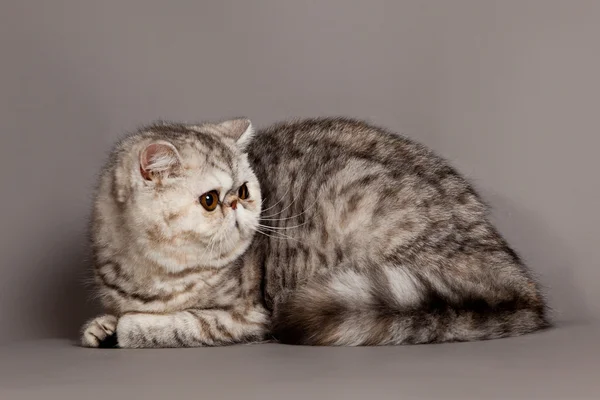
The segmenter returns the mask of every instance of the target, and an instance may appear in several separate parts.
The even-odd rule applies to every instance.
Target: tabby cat
[[[281,343],[312,345],[387,345],[492,339],[529,333],[549,325],[546,307],[538,285],[523,263],[489,221],[487,208],[472,187],[447,163],[420,144],[361,121],[341,118],[321,118],[282,123],[256,133],[247,119],[192,125],[162,122],[144,128],[119,142],[101,175],[94,207],[91,228],[95,282],[107,314],[93,319],[83,327],[83,346],[136,348],[210,346],[275,339]]]

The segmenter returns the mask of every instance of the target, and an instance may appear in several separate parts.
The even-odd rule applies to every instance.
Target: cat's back
[[[306,159],[358,158],[378,163],[395,164],[406,162],[429,164],[437,158],[425,147],[404,137],[360,120],[340,117],[336,118],[323,118],[301,119],[278,123],[258,132],[249,148],[249,154],[256,163],[271,165]]]
[[[405,137],[360,120],[345,118],[312,118],[279,123],[258,132],[248,148],[249,158],[261,184],[266,206],[272,206],[275,196],[279,201],[284,195],[280,189],[285,189],[295,202],[301,201],[298,197],[315,197],[318,190],[324,196],[324,187],[329,188],[330,199],[362,190],[369,192],[378,191],[381,196],[373,200],[378,201],[395,196],[390,192],[405,189],[404,195],[410,195],[411,191],[418,191],[421,199],[427,201],[429,197],[434,202],[444,201],[450,206],[449,202],[460,201],[464,203],[467,197],[480,206],[481,201],[465,179],[444,160],[426,147]]]
[[[318,344],[354,344],[415,343],[485,339],[523,334],[547,326],[543,299],[536,284],[519,258],[488,219],[486,207],[471,185],[450,165],[427,148],[408,139],[360,121],[326,117],[279,124],[258,133],[250,148],[250,159],[260,181],[264,202],[260,229],[267,238],[261,236],[264,265],[264,297],[266,306],[274,312],[275,337],[287,343]]]
[[[265,251],[268,295],[270,282],[285,287],[318,271],[337,267],[345,263],[365,262],[378,263],[400,257],[405,260],[417,256],[438,257],[439,248],[445,248],[449,242],[458,242],[457,230],[461,241],[475,234],[471,231],[482,224],[487,233],[486,208],[470,185],[446,162],[424,146],[398,135],[357,120],[338,118],[320,118],[281,123],[259,132],[249,147],[249,158],[261,185],[263,208],[260,230],[267,236]]]

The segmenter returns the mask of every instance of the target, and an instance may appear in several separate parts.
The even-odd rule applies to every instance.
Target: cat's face
[[[192,127],[189,135],[183,134],[171,139],[151,140],[141,145],[139,151],[139,167],[136,186],[133,193],[128,220],[138,234],[138,241],[147,251],[146,255],[172,271],[199,266],[217,267],[225,265],[239,257],[248,247],[258,226],[261,208],[261,199],[259,183],[243,150],[253,131],[249,121],[237,120],[219,125]]]

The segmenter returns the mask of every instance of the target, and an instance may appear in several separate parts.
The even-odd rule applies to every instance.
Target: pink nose
[[[231,203],[231,208],[234,210],[238,209],[237,208],[237,200],[233,200]]]

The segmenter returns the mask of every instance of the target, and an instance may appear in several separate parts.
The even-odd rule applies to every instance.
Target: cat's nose
[[[228,193],[223,201],[223,204],[227,207],[231,207],[231,209],[236,210],[238,205],[239,198],[234,194],[233,193]]]

